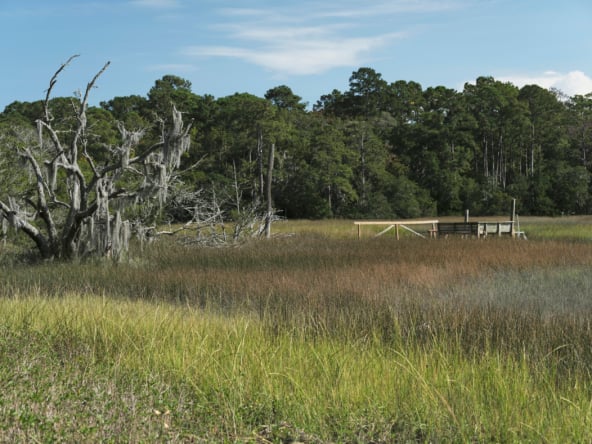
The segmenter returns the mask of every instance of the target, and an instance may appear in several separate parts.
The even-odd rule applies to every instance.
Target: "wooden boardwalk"
[[[400,229],[404,229],[419,237],[426,238],[447,237],[452,235],[459,236],[480,238],[490,236],[502,236],[521,237],[523,233],[515,230],[514,222],[510,221],[494,222],[441,222],[438,220],[371,220],[367,221],[353,221],[357,228],[358,239],[361,239],[361,234],[362,226],[371,226],[382,225],[387,227],[374,236],[380,236],[392,229],[395,230],[396,239],[400,240]],[[413,229],[408,226],[424,226],[423,232],[428,234],[423,234],[417,229]]]

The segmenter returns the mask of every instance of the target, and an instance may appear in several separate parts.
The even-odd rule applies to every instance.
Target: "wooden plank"
[[[388,220],[380,221],[374,220],[372,221],[354,221],[353,223],[356,225],[404,225],[424,225],[435,224],[439,223],[439,220]]]
[[[405,226],[406,225],[401,224],[401,227],[414,234],[425,239],[427,238],[423,235],[410,228]]]
[[[480,222],[480,231],[486,236],[491,234],[493,235],[497,234],[499,236],[505,235],[509,235],[513,236],[514,232],[513,227],[513,222]]]
[[[392,228],[396,226],[394,225],[392,225],[388,226],[388,227],[377,234],[374,236],[377,237],[387,232],[392,229]]]
[[[479,236],[479,222],[450,222],[448,223],[438,223],[438,235],[447,235],[451,234],[458,235],[475,235]]]

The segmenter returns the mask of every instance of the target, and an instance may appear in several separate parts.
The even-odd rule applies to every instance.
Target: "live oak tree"
[[[50,97],[59,76],[76,56],[73,56],[59,67],[51,79],[35,129],[24,126],[11,128],[14,136],[3,140],[3,150],[10,150],[12,156],[18,157],[29,178],[27,186],[0,188],[0,220],[25,233],[35,244],[42,258],[68,260],[87,255],[119,257],[127,248],[132,227],[141,233],[147,221],[141,219],[131,220],[126,217],[130,208],[139,204],[162,205],[166,199],[175,170],[179,167],[181,156],[188,150],[190,143],[189,132],[192,125],[184,125],[181,113],[172,106],[169,126],[161,123],[158,139],[148,145],[143,145],[142,141],[148,128],[126,129],[122,123],[117,124],[119,142],[115,144],[108,140],[101,145],[94,140],[93,127],[88,110],[89,95],[102,73],[110,66],[107,62],[88,84],[83,94],[69,100],[70,118],[67,125],[56,121]],[[18,169],[18,165],[0,165],[5,168]]]

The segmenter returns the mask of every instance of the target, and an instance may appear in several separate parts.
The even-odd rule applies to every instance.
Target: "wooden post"
[[[273,215],[272,196],[272,176],[274,164],[275,143],[272,143],[269,152],[267,172],[266,185],[267,214],[265,221],[265,235],[268,240],[271,236],[271,227]]]
[[[396,238],[398,241],[399,239],[399,225],[397,224],[395,224]]]
[[[512,224],[511,229],[511,237],[515,237],[515,230],[514,226],[516,214],[516,198],[512,199],[512,205],[511,220]]]
[[[464,222],[467,223],[469,222],[469,211],[467,208],[465,211],[465,218]]]

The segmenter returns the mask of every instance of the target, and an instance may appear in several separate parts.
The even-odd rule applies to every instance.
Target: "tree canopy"
[[[145,96],[116,97],[86,111],[91,131],[85,139],[86,149],[104,163],[112,161],[115,151],[104,150],[104,146],[116,147],[121,134],[119,128],[145,132],[138,153],[160,140],[160,130],[152,124],[155,118],[165,124],[172,123],[171,106],[175,106],[186,122],[192,122],[189,147],[180,160],[180,180],[188,191],[210,186],[223,200],[227,217],[235,217],[247,206],[263,202],[271,145],[275,161],[271,192],[276,212],[292,218],[359,217],[410,217],[460,214],[465,208],[482,215],[507,213],[512,198],[517,200],[521,214],[548,215],[592,213],[592,95],[570,97],[533,85],[520,87],[488,77],[480,77],[459,91],[440,86],[423,89],[417,82],[385,79],[373,69],[364,66],[351,74],[348,91],[335,90],[321,96],[311,110],[287,84],[269,89],[262,98],[245,92],[218,98],[193,93],[190,81],[170,74],[159,79]],[[0,115],[1,169],[10,163],[10,147],[22,142],[24,131],[37,131],[38,120],[44,115],[44,101],[34,102],[13,102]],[[57,132],[72,125],[73,98],[49,98],[51,125]],[[31,179],[22,171],[14,175],[0,174],[0,201],[6,201],[10,193]],[[75,134],[64,135],[70,145]]]

